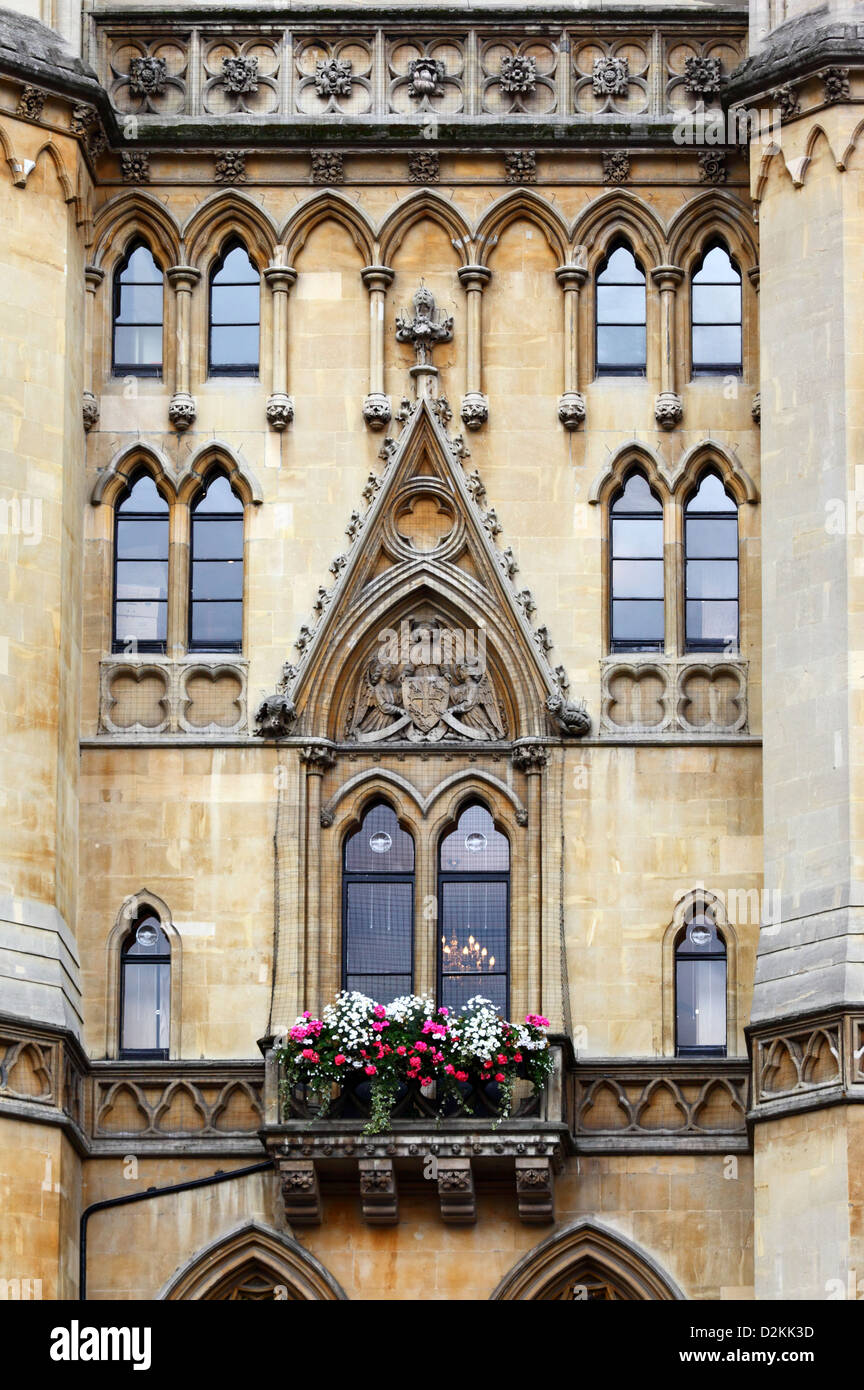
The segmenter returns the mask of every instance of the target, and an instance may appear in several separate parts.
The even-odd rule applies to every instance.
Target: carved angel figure
[[[463,663],[457,663],[454,668],[450,694],[451,701],[447,722],[461,731],[474,731],[469,736],[496,739],[505,738],[505,731],[498,702],[487,673],[478,667]]]
[[[395,719],[405,718],[405,712],[400,702],[400,693],[394,683],[398,673],[393,664],[375,659],[369,666],[359,689],[349,735],[350,739],[365,739],[370,735],[389,728]]]

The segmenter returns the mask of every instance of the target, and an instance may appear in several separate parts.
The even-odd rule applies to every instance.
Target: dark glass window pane
[[[727,492],[719,476],[713,473],[707,473],[703,478],[696,493],[691,497],[687,504],[686,510],[688,517],[694,513],[725,511],[737,513],[737,505],[734,500]]]
[[[116,592],[118,600],[129,599],[167,599],[168,567],[167,561],[119,561],[117,565]]]
[[[123,964],[123,1026],[122,1049],[127,1050],[167,1050],[169,1045],[170,1010],[169,1006],[170,964],[130,960]]]
[[[687,596],[691,599],[738,599],[738,566],[736,561],[689,560],[687,564],[686,581]]]
[[[257,366],[258,362],[259,336],[258,327],[232,326],[230,327],[214,327],[211,331],[211,366],[218,367],[236,366],[248,367]]]
[[[645,324],[645,290],[640,286],[600,286],[597,293],[598,305],[598,321],[603,324]]]
[[[117,520],[117,550],[118,558],[149,560],[167,558],[168,548],[168,521],[146,519],[142,520]]]
[[[167,518],[168,510],[168,504],[159,492],[152,477],[145,473],[134,484],[129,494],[122,502],[118,509],[121,515],[140,513],[164,513]]]
[[[662,518],[650,519],[616,519],[612,520],[612,554],[617,559],[623,559],[640,557],[661,558],[663,554],[663,525]]]
[[[257,284],[259,280],[258,272],[252,264],[248,255],[243,247],[238,245],[224,256],[221,266],[214,276],[214,286],[226,283],[240,283]]]
[[[344,989],[351,991],[357,991],[373,999],[377,1002],[387,1004],[396,999],[411,993],[413,977],[411,973],[397,974],[369,975],[347,972],[345,978]]]
[[[161,285],[163,280],[162,272],[156,264],[151,252],[146,246],[140,245],[129,254],[125,267],[121,270],[120,279],[122,283],[130,282],[157,284]]]
[[[116,641],[121,646],[128,641],[146,643],[165,642],[167,634],[167,603],[147,601],[135,602],[126,600],[116,603]]]
[[[639,598],[648,599],[663,598],[663,560],[615,560],[612,567],[613,593],[616,598]]]
[[[679,1049],[707,1047],[726,1048],[726,959],[684,960],[678,959],[676,969],[677,1013],[677,1042]]]
[[[118,327],[115,332],[115,366],[132,367],[139,366],[160,367],[162,359],[162,327]]]
[[[606,327],[598,324],[597,337],[597,357],[599,366],[643,368],[646,360],[646,329],[637,327]]]
[[[466,809],[460,817],[457,829],[442,840],[440,852],[440,866],[442,871],[474,873],[487,872],[503,872],[509,870],[509,843],[506,837],[495,829],[492,817],[486,808],[480,805],[474,805]]]
[[[613,641],[618,642],[641,642],[662,643],[664,636],[664,602],[613,600],[612,609],[612,623]]]
[[[737,643],[738,625],[738,607],[736,602],[724,602],[688,601],[686,605],[687,639],[694,642],[711,642],[721,646]]]
[[[361,828],[349,837],[345,846],[345,869],[350,872],[391,873],[412,873],[414,868],[414,846],[412,837],[400,827],[395,812],[386,804],[378,804],[370,809],[365,816]]]
[[[206,562],[194,562],[192,569],[192,595],[194,600],[226,599],[241,600],[243,595],[243,571],[242,562],[232,561],[224,562],[218,561]]]
[[[504,974],[481,974],[443,975],[441,987],[441,1002],[451,1010],[460,1011],[470,999],[480,995],[489,1000],[500,1013],[505,1014],[508,1008],[507,991],[507,978]]]
[[[716,285],[707,285],[701,286],[694,284],[692,300],[693,320],[694,324],[741,324],[741,301],[740,288],[736,286]]]
[[[467,879],[463,881],[444,880],[441,885],[441,900],[442,965],[444,974],[483,973],[507,970],[507,883],[495,880],[486,881]]]
[[[662,506],[658,498],[654,496],[645,477],[639,472],[629,474],[622,491],[613,503],[612,511],[625,513],[634,512],[657,514],[662,514]]]
[[[379,975],[393,974],[410,976],[412,968],[412,910],[413,888],[410,882],[381,880],[373,882],[349,881],[346,886],[346,961],[348,974]]]
[[[213,645],[219,646],[240,644],[242,640],[242,602],[208,602],[206,603],[193,603],[192,622],[192,642],[197,647]]]
[[[157,324],[161,326],[162,320],[162,305],[163,299],[161,286],[122,285],[120,293],[120,311],[117,322],[127,324]]]
[[[196,517],[204,513],[225,513],[236,512],[242,514],[243,506],[242,502],[233,491],[227,477],[223,474],[218,474],[208,481],[206,491],[194,504],[194,512]]]
[[[193,520],[193,552],[195,560],[230,559],[243,560],[243,520],[215,520],[199,521],[196,516]]]
[[[693,363],[695,367],[706,365],[714,365],[739,366],[741,359],[741,327],[725,327],[721,326],[705,327],[693,325]]]
[[[259,289],[257,285],[218,286],[214,281],[211,299],[211,315],[213,324],[257,324],[259,319]]]
[[[686,546],[688,557],[695,558],[724,558],[737,559],[738,551],[738,531],[737,518],[696,520],[687,518],[686,527]]]
[[[645,277],[630,249],[624,246],[619,246],[608,256],[605,267],[598,276],[598,283],[620,283],[645,284]]]

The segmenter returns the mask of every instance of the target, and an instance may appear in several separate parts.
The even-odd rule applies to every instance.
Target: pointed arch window
[[[113,651],[164,652],[166,648],[169,550],[169,508],[151,476],[147,473],[138,475],[121,497],[115,510],[113,633]]]
[[[737,648],[739,636],[738,507],[715,472],[706,472],[685,507],[685,636],[687,651],[719,651]]]
[[[703,905],[697,905],[690,913],[676,941],[675,954],[675,989],[676,1055],[725,1055],[727,1042],[726,994],[727,990],[727,954],[725,942],[712,917]]]
[[[664,564],[663,508],[642,473],[636,471],[629,474],[622,489],[613,501],[610,512],[610,645],[612,651],[663,651],[664,645]]]
[[[457,1010],[475,995],[483,995],[505,1014],[509,1005],[510,846],[506,836],[496,829],[491,815],[485,806],[477,802],[462,810],[456,829],[443,837],[440,847],[438,896],[439,910],[438,996],[440,1003]]]
[[[644,271],[626,241],[617,241],[598,270],[596,282],[596,347],[595,358],[597,375],[644,375],[646,370],[646,281]]]
[[[259,371],[260,307],[260,276],[241,241],[233,237],[226,244],[211,273],[209,311],[209,375],[254,376]]]
[[[163,274],[146,243],[140,237],[131,243],[126,255],[116,268],[113,284],[113,316],[112,365],[115,375],[160,376],[162,369],[163,335]]]
[[[366,811],[359,829],[345,841],[343,865],[342,944],[342,988],[360,991],[384,1004],[413,991],[414,888],[414,843],[411,835],[402,829],[392,808],[385,802],[377,802]]]
[[[150,908],[141,909],[123,945],[121,955],[120,1025],[120,1056],[124,1058],[167,1059],[169,1055],[170,1009],[170,944],[158,918]]]
[[[235,494],[225,474],[218,472],[210,476],[192,507],[189,620],[189,651],[240,651],[242,646],[243,558],[243,503]]]
[[[710,244],[692,278],[691,301],[692,370],[694,375],[741,373],[742,364],[742,285],[740,272],[722,242],[716,241]]]

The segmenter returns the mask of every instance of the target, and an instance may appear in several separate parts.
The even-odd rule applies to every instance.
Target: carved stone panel
[[[116,657],[104,658],[100,666],[100,732],[115,735],[240,733],[247,729],[247,685],[248,663],[238,658],[211,661],[185,658],[175,661],[160,657]]]
[[[650,657],[634,654],[633,658],[611,657],[604,660],[601,673],[602,696],[601,732],[639,736],[674,735],[733,735],[747,731],[747,663],[719,656],[707,659]]]

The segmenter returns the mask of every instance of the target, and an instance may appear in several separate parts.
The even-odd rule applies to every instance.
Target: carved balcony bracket
[[[278,1163],[279,1180],[286,1219],[292,1226],[313,1226],[321,1223],[322,1213],[320,1190],[315,1165],[309,1160],[294,1160]]]
[[[361,1159],[358,1164],[361,1205],[363,1217],[366,1222],[373,1225],[392,1225],[398,1223],[398,1197],[395,1171],[392,1159]]]
[[[544,1224],[554,1221],[554,1176],[550,1161],[545,1159],[517,1158],[515,1163],[518,1212],[521,1220],[530,1224]]]
[[[476,1196],[470,1158],[451,1158],[446,1160],[439,1160],[437,1167],[437,1185],[442,1219],[445,1223],[461,1225],[474,1224],[477,1218]]]

